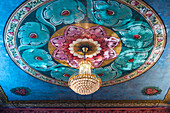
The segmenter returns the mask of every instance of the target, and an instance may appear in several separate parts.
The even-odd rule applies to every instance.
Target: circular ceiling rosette
[[[154,65],[160,57],[164,49],[166,42],[166,33],[164,25],[157,13],[148,5],[144,2],[140,0],[104,0],[106,1],[98,0],[67,0],[67,2],[64,0],[27,0],[17,8],[10,17],[6,25],[4,32],[4,40],[7,51],[14,62],[23,70],[27,73],[41,80],[54,84],[64,86],[68,86],[68,78],[78,72],[78,63],[84,58],[81,49],[85,46],[89,51],[86,56],[87,60],[91,61],[93,66],[92,72],[101,77],[102,82],[102,86],[106,86],[124,82],[134,78],[144,73]]]

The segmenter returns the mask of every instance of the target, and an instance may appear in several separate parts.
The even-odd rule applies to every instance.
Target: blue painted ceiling
[[[37,79],[29,75],[23,71],[17,66],[13,62],[8,55],[5,49],[3,39],[3,30],[7,21],[7,20],[10,15],[24,0],[11,0],[5,1],[3,0],[0,5],[0,51],[0,56],[1,60],[0,69],[0,84],[6,95],[10,101],[17,100],[163,100],[165,96],[168,91],[170,84],[170,79],[169,75],[170,71],[170,49],[169,45],[170,43],[170,39],[167,38],[167,44],[163,54],[159,60],[151,69],[140,76],[136,77],[136,78],[129,81],[111,86],[106,87],[102,87],[95,93],[91,95],[86,96],[82,96],[74,93],[70,88],[54,85]],[[161,17],[166,26],[167,32],[167,37],[170,37],[169,28],[170,22],[170,18],[169,13],[170,7],[168,7],[170,4],[170,0],[144,0],[154,8]],[[141,92],[143,88],[149,86],[153,86],[158,87],[162,90],[161,94],[152,96],[147,96],[142,94]],[[9,90],[17,87],[27,87],[32,90],[28,96],[24,96],[16,95]]]

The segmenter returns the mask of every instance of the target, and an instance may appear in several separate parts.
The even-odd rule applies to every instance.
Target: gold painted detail
[[[169,89],[164,99],[164,101],[169,103],[170,105],[170,89]]]
[[[85,29],[87,29],[95,26],[99,26],[98,24],[86,23],[80,23],[78,24],[71,24],[72,26],[76,26],[81,27]],[[51,36],[50,40],[55,37],[59,36],[63,36],[65,29],[69,26],[66,26],[58,30]],[[107,35],[108,36],[114,37],[120,40],[120,39],[116,33],[110,29],[107,28],[103,26],[101,27],[104,28]],[[122,45],[121,40],[116,47],[114,49],[115,53],[116,51],[117,56],[120,54],[122,47]],[[49,53],[50,53],[52,57],[53,53],[56,49],[51,43],[49,40],[48,47]],[[114,61],[117,57],[116,57],[110,60],[105,60],[101,66],[100,67],[104,66]],[[68,61],[60,60],[55,59],[56,61],[66,66],[70,67],[67,62]],[[78,53],[78,48],[75,48],[79,45],[81,44],[79,44],[75,46],[74,50],[77,51],[77,53],[82,55],[81,51],[80,53],[79,51]],[[93,47],[91,52],[86,54],[91,54],[95,51],[97,50],[95,49],[97,48]],[[92,46],[92,43],[89,44]],[[87,44],[86,42],[83,43]]]

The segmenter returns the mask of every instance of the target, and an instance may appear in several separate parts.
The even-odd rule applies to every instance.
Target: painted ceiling
[[[79,103],[85,100],[85,105],[93,106],[97,106],[102,100],[109,106],[108,102],[115,103],[120,102],[121,103],[133,101],[136,102],[136,106],[140,103],[146,103],[144,104],[139,104],[147,106],[150,103],[160,102],[168,106],[169,99],[168,92],[170,84],[169,73],[169,41],[165,36],[169,37],[169,33],[166,34],[165,27],[169,28],[169,17],[168,12],[165,12],[168,8],[169,1],[161,1],[145,0],[145,2],[138,0],[85,0],[54,0],[27,0],[29,1],[19,0],[14,1],[10,0],[8,2],[4,1],[0,4],[1,8],[1,23],[0,27],[1,35],[1,50],[0,55],[2,59],[0,67],[1,74],[0,79],[0,90],[2,105],[4,106],[8,104],[15,103],[19,106],[20,105],[31,103],[41,104],[43,102],[67,103],[71,107],[73,102]],[[90,95],[84,96],[75,93],[69,88],[67,83],[70,76],[76,74],[78,71],[78,62],[82,60],[84,55],[80,52],[83,46],[88,48],[89,51],[86,57],[92,64],[92,72],[101,78],[102,82],[102,87],[96,92]],[[72,105],[75,107],[84,106],[84,104],[80,105]],[[58,106],[64,107],[64,104],[58,104]],[[151,5],[158,13],[153,10],[149,5]],[[90,105],[89,103],[93,102],[96,104]]]

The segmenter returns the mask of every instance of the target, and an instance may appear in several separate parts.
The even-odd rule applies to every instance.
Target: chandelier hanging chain
[[[83,46],[82,51],[84,54],[84,62],[86,60],[86,56],[85,56],[88,51],[88,48],[87,47],[84,47]]]

